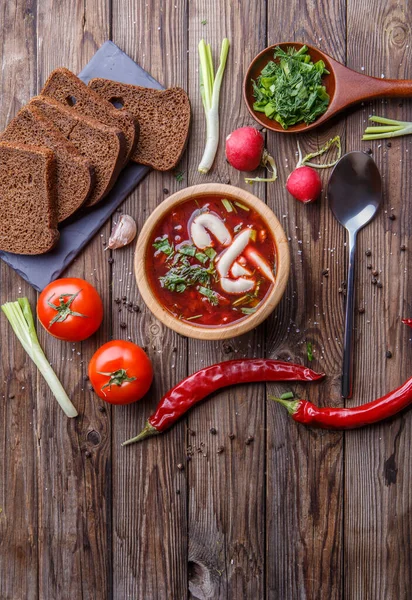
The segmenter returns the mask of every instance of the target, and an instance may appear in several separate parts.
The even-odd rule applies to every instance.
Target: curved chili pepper
[[[234,384],[254,382],[275,381],[316,381],[321,379],[326,375],[314,371],[304,366],[268,359],[242,359],[222,362],[205,368],[184,379],[163,396],[158,405],[154,414],[150,416],[143,431],[135,437],[125,441],[122,446],[143,440],[147,437],[161,433],[170,427],[193,406],[215,391]]]
[[[412,319],[408,318],[410,319],[402,319],[402,323],[403,323],[409,326],[410,327],[412,327]]]
[[[363,405],[351,408],[338,408],[328,407],[322,408],[315,405],[308,401],[299,399],[290,401],[280,398],[270,397],[270,399],[276,400],[286,407],[294,420],[305,425],[311,425],[326,429],[341,430],[358,428],[375,423],[393,416],[407,407],[412,404],[412,378],[410,378],[404,384],[380,398],[376,400]]]

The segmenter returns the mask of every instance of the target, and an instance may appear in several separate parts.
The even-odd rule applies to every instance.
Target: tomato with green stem
[[[74,342],[85,340],[97,331],[101,324],[103,317],[103,306],[102,301],[96,289],[88,282],[79,278],[63,278],[52,282],[44,288],[39,297],[37,304],[37,315],[41,324],[50,334],[59,339]]]
[[[118,340],[113,340],[100,347],[93,356],[89,364],[88,373],[89,379],[97,395],[108,403],[122,405],[128,404],[139,400],[146,394],[150,387],[153,377],[153,371],[151,361],[143,349],[130,341]]]

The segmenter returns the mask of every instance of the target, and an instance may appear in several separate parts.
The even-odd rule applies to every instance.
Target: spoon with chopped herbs
[[[318,126],[348,107],[360,102],[381,97],[412,97],[412,81],[371,77],[351,70],[315,47],[295,42],[287,42],[270,46],[257,55],[248,68],[244,81],[244,98],[250,113],[258,123],[270,130],[286,133],[293,133],[306,131]]]

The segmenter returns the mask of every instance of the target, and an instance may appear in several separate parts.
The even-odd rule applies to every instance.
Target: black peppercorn
[[[372,264],[368,263],[367,265],[367,269],[371,270],[372,268]]]
[[[106,412],[106,408],[103,406],[99,406],[98,408],[99,412],[104,413]]]
[[[216,435],[217,433],[217,432],[216,428],[212,427],[210,428],[210,432],[212,435]]]
[[[370,257],[372,253],[370,249],[368,249],[365,251],[365,255],[369,257],[369,255]]]
[[[167,188],[163,188],[163,192],[164,194],[168,194],[169,192],[169,190]]]
[[[120,328],[124,329],[127,328],[127,323],[125,322],[120,322]]]
[[[406,245],[402,244],[400,248],[401,251],[405,251],[406,249]]]
[[[394,219],[395,221],[396,217],[392,212],[389,216],[389,219],[393,221]]]
[[[380,288],[384,287],[383,286],[382,282],[380,281],[377,282],[377,287]]]
[[[375,278],[376,277],[379,275],[379,271],[376,269],[375,268],[372,272],[372,274]]]
[[[390,359],[391,357],[392,359],[392,352],[389,350],[387,350],[386,353],[386,358]]]
[[[114,259],[113,257],[109,257],[107,261],[109,264],[113,264],[114,263]]]
[[[228,435],[228,436],[230,440],[236,439],[235,438],[235,434],[231,433]]]
[[[377,281],[376,277],[374,277],[371,279],[371,283],[374,285],[378,284],[377,283]]]

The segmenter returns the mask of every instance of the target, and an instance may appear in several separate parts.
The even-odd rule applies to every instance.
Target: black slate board
[[[45,255],[33,256],[17,255],[0,251],[0,258],[17,272],[24,279],[37,290],[41,291],[47,284],[59,277],[133,189],[149,171],[149,167],[130,163],[121,173],[114,187],[106,198],[93,209],[83,212],[69,220],[60,227],[60,239],[56,247]],[[165,89],[111,41],[106,41],[78,76],[87,84],[93,77],[100,77],[151,88],[160,89]]]

